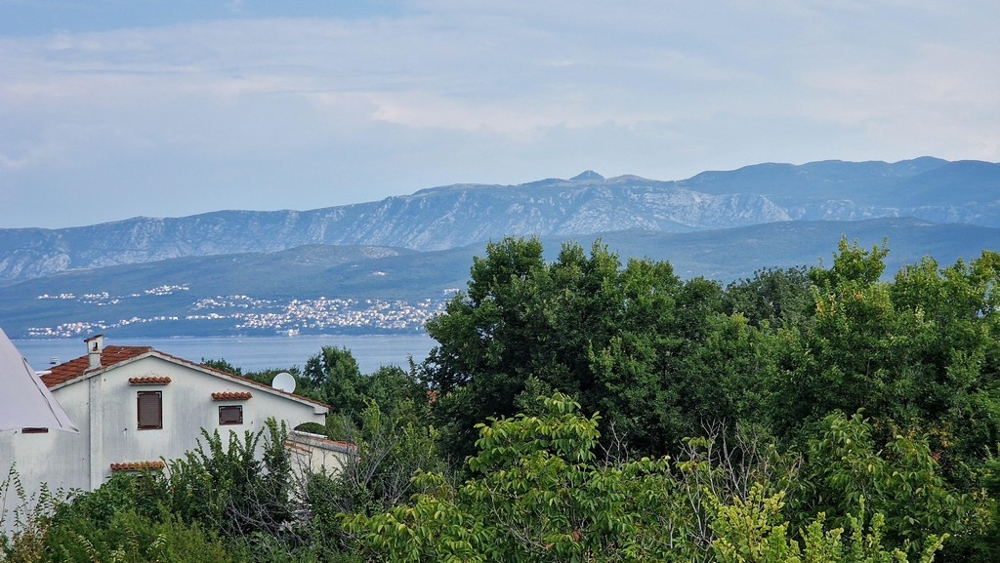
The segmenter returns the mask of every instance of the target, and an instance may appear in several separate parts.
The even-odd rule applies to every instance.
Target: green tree
[[[419,488],[414,488],[413,475],[419,471],[449,473],[449,467],[437,454],[437,433],[434,428],[415,420],[403,409],[384,410],[374,401],[361,413],[359,426],[349,421],[341,428],[342,438],[354,445],[354,455],[349,456],[338,471],[311,476],[307,481],[304,494],[313,515],[312,520],[313,542],[322,553],[331,554],[351,553],[356,547],[350,536],[342,530],[339,514],[373,514],[385,511],[408,500]]]
[[[412,505],[400,506],[374,516],[348,515],[344,524],[359,536],[372,558],[385,561],[553,561],[618,560],[655,561],[672,552],[659,536],[659,523],[649,510],[644,518],[635,506],[652,507],[663,484],[665,462],[645,460],[614,468],[596,464],[593,450],[599,439],[598,417],[584,418],[578,414],[578,405],[562,394],[544,400],[546,415],[539,417],[521,415],[480,426],[479,454],[468,461],[479,476],[456,489],[440,474],[421,474],[416,481],[425,492],[417,495]]]
[[[986,252],[967,265],[963,260],[942,270],[930,257],[900,270],[889,290],[894,309],[910,330],[901,346],[898,362],[905,371],[895,389],[893,418],[902,421],[914,421],[928,428],[934,448],[943,454],[941,462],[948,473],[962,473],[962,465],[981,466],[984,444],[995,444],[1000,438],[1000,314],[1000,296],[995,292],[1000,276],[1000,253]]]
[[[967,266],[962,262],[941,271],[932,259],[901,269],[893,282],[881,281],[887,249],[883,246],[866,250],[842,240],[831,269],[813,269],[809,274],[816,286],[814,322],[807,330],[784,332],[785,351],[777,360],[785,372],[775,379],[774,421],[780,429],[800,428],[803,421],[816,421],[835,410],[852,413],[862,408],[867,416],[905,426],[922,426],[931,432],[936,447],[945,454],[944,465],[951,470],[962,464],[950,455],[981,457],[981,445],[998,441],[997,376],[1000,371],[998,344],[1000,315],[994,293],[1000,260],[991,252]]]
[[[439,342],[423,366],[427,379],[441,395],[436,408],[441,424],[450,433],[455,455],[463,456],[473,452],[474,424],[490,416],[513,416],[531,381],[542,388],[564,392],[580,402],[585,413],[603,412],[639,451],[658,453],[696,430],[700,422],[688,414],[691,381],[683,376],[681,361],[710,330],[711,316],[722,308],[721,289],[717,283],[699,279],[681,283],[668,263],[633,259],[624,265],[598,241],[587,254],[578,244],[565,244],[553,263],[545,263],[538,240],[507,239],[487,246],[487,257],[475,259],[467,293],[457,295],[448,305],[445,314],[427,322],[427,331]]]
[[[184,458],[168,461],[167,488],[169,492],[167,501],[170,511],[178,515],[186,522],[200,522],[209,529],[218,530],[228,538],[245,538],[257,533],[275,534],[286,526],[292,517],[291,493],[292,487],[291,462],[286,446],[287,431],[284,424],[268,418],[265,428],[256,433],[248,431],[241,437],[232,432],[227,440],[216,431],[212,433],[202,430],[202,439],[195,450],[186,453]]]
[[[904,562],[906,554],[882,546],[884,522],[877,513],[866,526],[863,500],[858,504],[860,517],[848,519],[851,532],[845,538],[842,528],[827,529],[822,515],[807,519],[808,527],[800,534],[792,534],[784,509],[782,483],[765,467],[779,459],[772,447],[743,449],[737,453],[705,439],[694,439],[692,456],[674,463],[668,458],[612,462],[598,460],[595,451],[600,439],[599,416],[582,417],[579,404],[559,393],[541,398],[544,414],[497,419],[479,426],[478,454],[468,460],[476,476],[455,487],[441,474],[420,474],[416,482],[423,491],[409,504],[372,515],[344,515],[344,526],[358,537],[369,560],[398,562],[539,561],[619,562],[624,561],[694,561],[771,562],[834,561],[847,563]],[[941,541],[929,537],[921,561],[930,562]]]
[[[809,323],[777,331],[776,366],[767,410],[778,433],[803,448],[829,437],[827,416],[834,412],[863,413],[869,424],[869,452],[887,452],[916,464],[903,475],[926,476],[930,466],[940,486],[914,485],[919,494],[906,492],[907,484],[896,483],[911,501],[887,506],[885,497],[870,495],[870,505],[887,512],[889,539],[900,533],[912,543],[937,519],[965,525],[963,533],[954,533],[940,556],[944,561],[996,560],[997,549],[982,540],[995,504],[982,485],[987,481],[988,445],[997,443],[1000,429],[1000,364],[998,323],[1000,319],[996,291],[1000,260],[994,252],[984,252],[979,258],[942,268],[930,257],[904,267],[889,281],[884,274],[886,245],[865,249],[842,240],[831,269],[814,268],[809,275],[816,288],[813,318]],[[840,457],[821,457],[817,467],[836,468]],[[970,501],[976,506],[973,516],[959,516],[956,506],[968,511]],[[923,498],[933,490],[945,490],[951,496]],[[865,469],[892,466],[871,460],[863,464]],[[895,482],[889,479],[876,485],[881,491]],[[849,507],[841,505],[836,513],[842,516]],[[843,500],[844,489],[832,495]],[[893,514],[906,521],[892,521]]]
[[[331,406],[335,412],[349,414],[358,413],[365,408],[365,399],[360,390],[363,378],[356,360],[348,349],[329,346],[324,346],[319,354],[311,357],[307,360],[303,374],[305,387],[321,400]]]
[[[773,401],[773,384],[778,373],[777,357],[782,353],[784,342],[775,332],[755,326],[740,314],[729,315],[716,313],[707,315],[703,322],[703,338],[690,343],[690,350],[680,361],[680,373],[684,380],[683,412],[688,418],[685,426],[691,434],[702,425],[724,422],[733,429],[742,421],[765,422],[769,414],[768,407]]]
[[[774,268],[757,270],[751,278],[739,280],[731,283],[726,287],[724,298],[724,311],[728,314],[741,314],[754,326],[758,327],[765,323],[775,328],[783,326],[800,326],[811,316],[814,305],[812,283],[806,267],[794,267],[785,269]]]
[[[857,414],[849,418],[839,411],[825,418],[818,433],[809,442],[804,484],[799,515],[822,510],[838,524],[849,525],[849,513],[863,501],[867,501],[872,510],[884,517],[887,543],[916,555],[935,543],[939,537],[981,534],[989,517],[973,495],[960,492],[946,482],[925,435],[897,433],[882,448],[875,442],[873,422]]]

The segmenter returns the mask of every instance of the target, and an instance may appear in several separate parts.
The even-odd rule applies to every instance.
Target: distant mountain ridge
[[[107,331],[119,337],[275,335],[291,332],[307,334],[418,332],[424,319],[440,310],[445,300],[466,285],[473,256],[483,256],[484,245],[476,243],[465,247],[424,253],[402,249],[308,245],[285,251],[181,258],[153,262],[76,271],[11,283],[0,289],[0,316],[5,332],[13,338],[79,337]],[[669,261],[677,275],[687,280],[700,275],[723,283],[750,276],[760,268],[829,264],[841,236],[868,247],[888,239],[887,275],[894,275],[902,265],[915,263],[928,254],[944,265],[979,256],[983,249],[1000,249],[1000,229],[956,224],[937,224],[910,218],[883,218],[856,222],[790,221],[725,229],[680,233],[621,231],[576,237],[542,236],[546,259],[555,260],[562,243],[572,240],[588,248],[597,237],[624,261],[633,256]]]
[[[151,262],[176,258],[256,252],[275,252],[307,245],[349,245],[381,248],[365,251],[390,255],[403,249],[424,252],[455,248],[508,235],[581,236],[628,230],[668,233],[692,232],[797,220],[847,221],[885,217],[912,217],[932,222],[1000,227],[1000,164],[975,161],[949,161],[924,157],[895,163],[826,161],[798,165],[760,164],[724,172],[705,172],[683,181],[658,181],[628,175],[607,179],[590,170],[569,180],[549,179],[513,186],[462,184],[425,189],[380,201],[305,211],[223,211],[178,218],[136,218],[90,226],[58,229],[0,229],[0,283],[47,276],[64,271]]]

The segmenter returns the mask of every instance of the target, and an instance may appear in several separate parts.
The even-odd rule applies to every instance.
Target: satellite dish
[[[296,380],[289,372],[281,372],[276,375],[272,381],[272,387],[281,391],[292,393],[296,387]]]

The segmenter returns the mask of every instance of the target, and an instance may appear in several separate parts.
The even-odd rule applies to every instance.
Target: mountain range
[[[760,164],[731,171],[705,172],[683,181],[660,181],[625,175],[607,179],[590,170],[570,179],[549,179],[513,186],[462,184],[427,189],[374,202],[306,211],[222,211],[180,218],[140,218],[66,229],[0,229],[0,318],[11,336],[67,336],[66,331],[31,330],[74,325],[79,332],[112,326],[127,333],[205,334],[206,319],[191,314],[195,303],[237,295],[273,308],[272,313],[288,316],[288,302],[320,298],[378,302],[438,302],[465,285],[473,255],[483,255],[486,241],[509,236],[539,236],[552,257],[568,239],[589,246],[597,237],[623,257],[638,256],[669,260],[681,277],[705,276],[724,282],[748,276],[758,268],[816,264],[832,255],[841,236],[874,245],[887,238],[893,268],[931,254],[943,264],[978,255],[981,250],[1000,248],[1000,164],[925,157],[893,163],[826,161],[798,165]],[[332,329],[287,319],[262,326],[211,321],[211,333],[225,334]],[[375,324],[351,326],[352,330],[378,330],[381,317],[369,312]],[[167,321],[124,323],[128,319],[163,319]]]

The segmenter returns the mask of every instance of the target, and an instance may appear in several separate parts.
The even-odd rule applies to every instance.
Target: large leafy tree
[[[436,411],[452,430],[454,453],[465,456],[472,452],[475,424],[489,416],[512,416],[522,404],[521,394],[557,390],[573,396],[587,412],[601,411],[634,447],[657,453],[698,427],[697,412],[691,409],[691,380],[683,375],[680,359],[694,349],[693,343],[705,338],[711,327],[711,317],[721,309],[721,289],[716,283],[700,279],[681,282],[668,262],[632,259],[625,266],[598,241],[587,254],[578,244],[565,244],[554,262],[546,263],[538,239],[508,239],[488,245],[486,258],[475,258],[467,291],[456,296],[447,306],[446,313],[428,322],[427,331],[439,342],[424,365],[426,376],[440,394]]]
[[[835,469],[847,459],[839,454],[824,459],[814,444],[830,442],[828,414],[862,412],[873,452],[886,451],[897,458],[910,455],[916,468],[886,470],[891,477],[873,486],[885,492],[891,484],[900,498],[877,508],[886,512],[893,534],[916,536],[932,519],[958,523],[966,521],[932,505],[942,501],[954,510],[967,495],[977,495],[979,508],[996,518],[995,505],[982,492],[1000,433],[1000,358],[996,288],[1000,267],[997,253],[985,252],[977,259],[942,268],[931,258],[903,268],[891,280],[885,277],[885,245],[867,249],[843,241],[830,269],[814,268],[809,275],[816,288],[813,320],[802,329],[782,329],[778,335],[785,345],[776,349],[777,366],[770,387],[768,417],[779,434],[809,453],[811,467],[819,468],[812,483],[821,489],[835,482],[823,471]],[[954,537],[942,557],[948,560],[996,560],[996,543],[980,542],[981,537],[968,527]],[[931,467],[951,496],[927,496],[932,489],[927,483],[910,486],[909,482]],[[873,459],[854,467],[871,478],[887,464]],[[859,443],[856,436],[846,443]]]
[[[324,346],[319,354],[311,357],[307,360],[304,371],[304,382],[307,389],[334,408],[338,412],[348,413],[359,412],[365,407],[364,397],[359,391],[363,378],[356,360],[347,348],[328,346]]]
[[[890,422],[901,427],[920,427],[931,434],[931,443],[947,468],[954,469],[974,456],[981,457],[983,444],[995,444],[1000,434],[998,379],[1000,372],[1000,316],[995,288],[1000,275],[1000,255],[987,252],[967,265],[961,261],[942,270],[931,258],[901,269],[892,282],[882,280],[886,247],[861,248],[843,241],[831,269],[814,269],[810,274],[816,286],[814,326],[790,339],[780,362],[785,371],[775,382],[775,421],[780,429],[800,428],[803,421],[818,420],[836,409],[851,414],[862,408],[866,415],[884,423],[882,427],[887,433]]]

